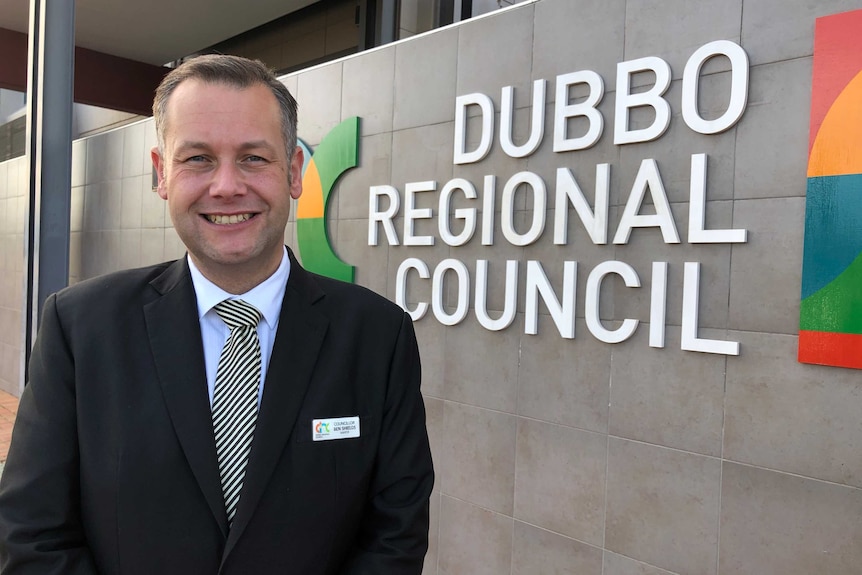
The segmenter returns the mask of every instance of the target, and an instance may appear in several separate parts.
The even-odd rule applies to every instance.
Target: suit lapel
[[[280,315],[279,323],[267,372],[265,386],[249,461],[239,502],[223,555],[223,562],[248,524],[289,439],[307,390],[328,325],[327,318],[314,309],[312,304],[324,295],[310,275],[302,269],[290,252],[291,268]]]
[[[206,377],[195,294],[185,257],[173,264],[150,284],[162,295],[144,308],[150,344],[166,404],[177,436],[194,475],[223,534],[227,536],[227,522],[219,476],[210,409],[206,387]]]

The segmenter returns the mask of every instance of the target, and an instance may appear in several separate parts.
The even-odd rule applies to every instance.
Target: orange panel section
[[[862,110],[862,72],[860,72],[846,87],[837,98],[824,119],[811,151],[808,167],[808,177],[843,175],[862,173]]]
[[[313,158],[309,161],[303,180],[303,191],[298,201],[297,210],[297,219],[310,218],[324,218],[324,212],[323,193],[319,173]]]

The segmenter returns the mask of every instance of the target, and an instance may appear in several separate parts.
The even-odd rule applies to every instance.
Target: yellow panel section
[[[808,166],[808,177],[856,174],[862,173],[862,72],[860,72],[842,91],[827,113],[813,145]]]
[[[296,215],[298,219],[307,218],[324,218],[324,212],[323,192],[319,173],[313,158],[309,161],[303,180],[303,191],[298,201]]]

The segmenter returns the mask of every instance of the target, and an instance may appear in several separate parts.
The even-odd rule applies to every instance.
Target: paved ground
[[[18,398],[0,390],[0,470],[2,470],[2,462],[5,462],[8,452],[12,430],[18,406]]]

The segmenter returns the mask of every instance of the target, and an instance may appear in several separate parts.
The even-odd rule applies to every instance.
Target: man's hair
[[[153,113],[158,141],[159,150],[164,153],[164,136],[168,118],[167,110],[169,98],[177,87],[186,80],[198,80],[208,84],[221,84],[239,89],[243,89],[258,85],[266,86],[275,97],[280,109],[281,125],[288,159],[292,157],[297,144],[297,103],[287,89],[276,77],[273,71],[260,61],[229,55],[212,54],[195,57],[183,63],[166,75],[156,90],[153,105]]]

